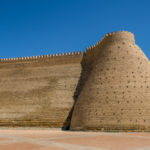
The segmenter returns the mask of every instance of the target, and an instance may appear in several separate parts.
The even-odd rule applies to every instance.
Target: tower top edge
[[[104,35],[103,38],[94,45],[92,45],[92,46],[87,48],[87,50],[93,49],[95,47],[99,45],[102,45],[103,42],[109,39],[111,39],[111,41],[116,41],[125,40],[131,42],[131,40],[134,44],[135,42],[135,37],[133,33],[128,31],[113,31],[115,32],[110,32]]]

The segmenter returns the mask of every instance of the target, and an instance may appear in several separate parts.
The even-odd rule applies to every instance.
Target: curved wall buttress
[[[71,129],[74,130],[139,130],[150,130],[150,62],[139,47],[135,44],[134,37],[133,33],[122,31],[124,32],[117,32],[106,35],[102,40],[94,46],[88,49],[86,54],[83,60],[83,65],[89,65],[89,70],[85,84],[81,92],[75,105],[71,123]]]

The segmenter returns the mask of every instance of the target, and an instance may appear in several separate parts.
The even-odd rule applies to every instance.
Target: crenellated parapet
[[[124,41],[130,43],[132,45],[136,44],[135,43],[134,36],[135,35],[130,32],[126,31],[114,31],[116,32],[112,32],[107,34],[99,41],[94,45],[91,45],[93,46],[87,48],[86,51],[85,55],[84,55],[85,57],[83,59],[83,64],[88,64],[94,61],[96,56],[98,55],[98,54],[105,46],[113,44],[117,42],[118,44],[118,42],[122,42]]]
[[[56,59],[61,59],[67,56],[67,57],[70,56],[74,57],[75,56],[83,56],[83,61],[82,59],[83,64],[88,64],[94,61],[95,57],[97,56],[99,52],[103,47],[109,43],[109,46],[112,43],[121,41],[122,42],[123,40],[127,41],[132,44],[135,44],[134,37],[134,36],[131,32],[125,31],[116,31],[107,34],[99,41],[94,45],[86,49],[86,53],[85,51],[70,52],[64,53],[53,54],[37,56],[18,57],[16,58],[6,58],[0,59],[0,63],[11,62],[29,61],[35,60],[39,60]]]
[[[74,52],[60,53],[46,55],[34,56],[21,57],[11,58],[4,58],[0,59],[0,63],[11,62],[16,62],[25,61],[40,60],[49,59],[62,58],[70,56],[82,56],[83,54],[83,52],[81,51],[76,51],[78,52]]]
[[[107,34],[99,41],[94,45],[88,48],[87,47],[87,51],[89,51],[93,49],[94,48],[101,46],[107,41],[111,42],[115,42],[117,40],[122,41],[123,38],[125,40],[131,42],[135,44],[134,35],[133,33],[126,31],[114,31],[116,32],[112,32]]]

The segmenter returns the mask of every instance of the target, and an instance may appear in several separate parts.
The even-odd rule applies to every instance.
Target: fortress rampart
[[[64,63],[66,62],[67,64],[67,59],[65,58],[71,58],[72,56],[72,59],[79,56],[82,56],[83,52],[82,54],[82,51],[78,52],[73,52],[63,53],[53,54],[45,55],[35,56],[25,57],[9,58],[4,58],[0,59],[0,63],[10,63],[21,62],[25,63],[26,62],[30,62],[28,61],[32,62],[33,60],[33,62],[44,61],[59,62],[59,60],[62,61],[64,61]]]
[[[27,57],[21,58],[1,59],[0,62],[0,126],[38,126],[61,127],[65,127],[67,124],[67,118],[70,111],[74,103],[74,97],[77,84],[80,77],[81,69],[82,52],[76,52],[72,53],[58,54],[52,55]]]
[[[139,47],[135,43],[134,36],[132,33],[126,31],[114,32],[105,35],[103,39],[91,47],[87,48],[86,52],[76,52],[61,54],[28,57],[10,58],[0,59],[0,126],[38,126],[61,127],[71,127],[72,130],[99,130],[103,129],[108,130],[129,130],[133,129],[140,130],[149,130],[150,110],[150,62]]]
[[[119,32],[115,31],[117,32],[112,32],[107,34],[99,41],[94,45],[88,48],[87,49],[85,55],[86,57],[83,58],[83,64],[88,64],[93,63],[95,59],[98,54],[99,52],[100,54],[100,49],[103,49],[104,47],[109,45],[110,46],[115,43],[117,42],[121,42],[124,41],[130,43],[132,45],[136,44],[135,43],[134,36],[131,32],[123,31],[117,31]]]
[[[150,62],[139,47],[135,43],[133,34],[128,32],[117,32],[106,35],[98,44],[88,49],[85,57],[83,57],[83,62],[88,69],[82,90],[75,105],[72,117],[71,126],[72,130],[135,130],[139,131],[144,130],[150,130],[150,109],[149,111],[150,103]]]

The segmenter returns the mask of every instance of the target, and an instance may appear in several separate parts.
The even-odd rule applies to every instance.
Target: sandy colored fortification
[[[84,86],[75,105],[72,118],[71,125],[71,130],[150,130],[150,63],[148,59],[144,54],[140,48],[135,44],[134,35],[128,32],[116,32],[105,36],[100,43],[95,46],[88,49],[84,60],[84,64],[88,65],[89,69]]]
[[[73,54],[67,54],[63,56],[42,56],[38,58],[26,58],[11,60],[4,60],[0,64],[0,126],[42,126],[57,127],[61,127],[65,126],[66,120],[74,102],[74,93],[80,76],[81,68],[80,62],[82,58],[82,54],[78,53]]]
[[[79,52],[63,54],[17,58],[5,59],[0,59],[0,126],[43,126],[68,128],[70,126],[71,130],[141,130],[150,131],[150,62],[139,47],[135,44],[134,35],[129,32],[123,31],[108,34],[100,41],[95,45],[87,49],[86,53]]]

